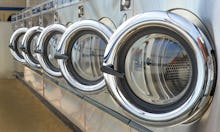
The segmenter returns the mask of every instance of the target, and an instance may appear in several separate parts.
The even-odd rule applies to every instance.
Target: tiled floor
[[[70,132],[71,130],[60,120],[52,113],[33,95],[18,81],[16,80],[0,80],[0,132]]]

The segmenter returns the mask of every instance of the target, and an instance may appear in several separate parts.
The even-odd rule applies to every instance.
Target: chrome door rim
[[[194,25],[189,22],[183,18],[179,16],[172,13],[166,12],[150,12],[135,16],[124,23],[117,29],[110,39],[109,44],[106,49],[105,53],[104,62],[104,66],[112,65],[117,69],[115,66],[117,58],[117,52],[123,42],[121,42],[127,38],[133,31],[138,30],[143,26],[164,26],[178,31],[182,35],[189,40],[192,45],[193,49],[196,54],[197,61],[198,67],[198,80],[196,84],[196,87],[190,98],[180,107],[170,112],[166,113],[159,114],[151,113],[144,111],[136,107],[128,101],[120,90],[117,84],[117,77],[104,73],[104,76],[107,83],[110,91],[116,100],[124,109],[130,113],[129,115],[133,117],[136,120],[147,124],[159,126],[173,125],[179,123],[183,122],[191,118],[190,112],[192,112],[197,105],[206,104],[210,98],[209,94],[211,90],[212,82],[214,74],[213,71],[213,58],[212,58],[210,45],[203,33]],[[208,54],[204,54],[200,49],[198,45],[198,41],[200,41],[207,46],[208,50]],[[204,58],[205,56],[209,59],[207,62]],[[203,83],[207,80],[207,85]],[[202,97],[205,99],[201,101]],[[206,79],[206,74],[208,76]]]
[[[84,21],[80,21],[73,24],[66,30],[61,39],[58,48],[58,53],[62,55],[65,55],[70,39],[71,38],[77,33],[83,30],[91,30],[96,31],[100,34],[107,40],[109,39],[112,34],[112,32],[108,27],[97,21],[91,20],[82,20]],[[86,92],[95,92],[101,90],[106,84],[105,85],[105,80],[103,79],[98,83],[94,85],[90,85],[90,86],[79,83],[78,81],[73,78],[72,77],[68,71],[66,65],[66,60],[62,59],[59,59],[58,62],[59,65],[62,73],[65,78],[71,85],[80,90]]]
[[[39,61],[40,64],[44,70],[48,73],[53,76],[59,77],[63,75],[62,74],[61,71],[55,71],[50,68],[45,61],[44,58],[45,57],[43,52],[44,50],[45,41],[48,37],[50,33],[51,34],[55,32],[58,32],[63,34],[65,32],[66,28],[66,27],[60,24],[53,24],[49,26],[44,29],[41,33],[38,40],[37,45],[37,50],[41,52],[42,53],[37,53],[37,57]]]
[[[40,68],[40,64],[38,64],[32,61],[26,51],[27,51],[27,46],[29,45],[28,42],[30,38],[34,33],[38,33],[42,32],[43,28],[44,27],[36,26],[34,27],[33,27],[27,30],[27,32],[26,32],[22,41],[22,47],[24,50],[22,53],[24,57],[24,58],[28,64],[32,67],[36,68]]]
[[[11,53],[16,60],[20,62],[24,63],[27,61],[23,58],[22,58],[18,55],[17,54],[14,50],[15,47],[19,48],[18,45],[16,47],[15,44],[16,43],[15,40],[19,37],[20,37],[21,34],[25,34],[28,29],[26,28],[20,28],[16,30],[12,35],[10,39],[9,46],[11,47],[10,50]]]

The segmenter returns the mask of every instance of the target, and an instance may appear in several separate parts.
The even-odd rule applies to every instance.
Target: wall
[[[0,0],[0,21],[7,21],[8,17],[19,12],[19,11],[16,10],[16,8],[25,8],[26,6],[26,0]],[[6,9],[2,9],[4,8],[6,7]]]
[[[0,7],[25,7],[26,3],[26,0],[0,0]]]
[[[46,1],[48,0],[26,0],[26,7],[32,7]]]
[[[7,22],[0,22],[0,78],[10,78],[14,77],[12,76],[14,69],[13,59],[11,54],[10,53],[8,46],[10,37],[12,33],[11,26],[11,24]]]

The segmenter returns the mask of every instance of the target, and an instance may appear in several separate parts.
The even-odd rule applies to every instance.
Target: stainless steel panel
[[[85,112],[84,114],[85,110],[84,101],[78,97],[74,95],[73,94],[68,92],[69,91],[62,90],[62,96],[60,100],[61,109],[60,109],[63,114],[76,125],[82,130],[84,131],[85,127]]]
[[[22,74],[23,76],[24,72],[24,65],[21,63],[15,60],[14,59],[15,71]]]
[[[85,2],[84,1],[83,7],[84,5],[84,17],[83,15],[82,19],[91,19],[98,20],[104,17],[106,17],[112,20],[116,26],[117,27],[123,23],[126,19],[132,16],[132,10],[122,11],[120,11],[120,0],[106,0],[102,1],[98,0],[89,0]]]
[[[128,132],[129,130],[129,126],[123,123],[115,118],[104,112],[99,109],[98,109],[94,106],[90,104],[85,102],[85,116],[86,126],[85,131],[92,132],[102,131],[103,132]]]
[[[85,126],[84,115],[84,107],[83,100],[71,93],[65,90],[49,80],[45,79],[44,80],[44,96],[49,102],[50,103],[63,114],[76,125],[81,129],[84,130]]]
[[[78,11],[77,13],[78,9],[78,4],[76,3],[69,5],[65,7],[58,8],[57,10],[58,18],[58,22],[64,25],[67,25],[69,23],[73,23],[79,20],[78,17]]]
[[[60,102],[62,95],[61,88],[59,87],[55,84],[51,82],[46,79],[44,79],[44,84],[43,82],[44,90],[44,94],[43,96],[51,103],[55,105],[61,104],[60,103]],[[59,106],[60,108],[60,105]]]
[[[26,81],[30,87],[31,87],[41,95],[43,96],[43,77],[41,76],[37,73],[27,67],[24,67],[24,81]]]
[[[87,96],[95,100],[99,103],[109,108],[122,114],[123,114],[123,110],[119,105],[114,99],[108,91],[106,86],[104,90],[105,91],[100,92],[96,94],[92,94],[88,95]]]
[[[203,0],[192,0],[194,1],[188,0],[183,1],[181,0],[177,0],[170,2],[158,0],[147,0],[149,1],[144,0],[140,0],[138,1],[134,1],[134,15],[146,12],[160,10],[160,11],[164,11],[177,8],[182,8],[190,11],[196,14],[208,28],[213,37],[213,27],[216,27],[216,25],[213,25],[213,21],[215,23],[217,17],[215,17],[216,15],[217,10],[219,7],[220,6],[218,1],[216,0],[209,1]]]

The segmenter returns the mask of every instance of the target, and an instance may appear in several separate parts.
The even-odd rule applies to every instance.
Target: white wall
[[[26,0],[0,0],[0,7],[22,7],[22,8],[26,7]],[[11,15],[18,13],[20,11],[11,11],[1,10],[0,13],[0,21],[7,21],[8,17]]]
[[[26,7],[32,7],[43,2],[48,1],[46,0],[26,0]]]
[[[26,5],[26,0],[0,0],[0,6],[3,7],[25,7]],[[34,1],[39,1],[37,0],[31,0]]]
[[[0,22],[0,78],[11,78],[13,77],[12,73],[13,75],[14,67],[13,58],[9,50],[8,46],[10,37],[12,33],[11,24],[7,22]]]

